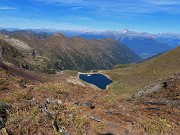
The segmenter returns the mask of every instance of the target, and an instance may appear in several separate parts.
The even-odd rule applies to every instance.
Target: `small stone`
[[[107,122],[107,125],[113,125],[113,122]]]
[[[45,98],[46,103],[49,104],[54,104],[54,100],[53,100],[49,98]]]
[[[165,82],[164,80],[162,88],[163,87],[166,89],[168,85],[166,80]]]
[[[105,133],[101,133],[98,135],[116,135],[116,134],[109,132]]]
[[[98,122],[101,122],[102,120],[102,119],[96,116],[90,116],[90,118]]]
[[[57,103],[61,105],[63,104],[61,100],[57,100]]]
[[[82,102],[79,101],[75,102],[75,105],[82,106],[86,106],[92,109],[96,108],[95,107],[91,102]]]
[[[73,117],[73,114],[69,114],[69,117]]]
[[[95,107],[91,102],[85,102],[84,104],[88,107],[92,109],[96,108]]]
[[[81,106],[82,104],[81,105],[80,101],[78,101],[73,104]]]
[[[107,109],[107,113],[110,114],[114,113],[113,112],[113,110],[111,109]]]

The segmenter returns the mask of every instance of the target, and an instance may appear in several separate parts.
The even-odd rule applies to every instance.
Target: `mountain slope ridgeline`
[[[11,32],[5,31],[1,31],[1,33],[5,34],[11,37],[12,38],[14,38],[23,42],[35,50],[33,51],[35,52],[41,56],[47,58],[50,62],[53,69],[58,70],[66,70],[64,69],[73,70],[71,69],[83,71],[83,70],[104,69],[109,69],[113,67],[114,65],[119,64],[125,64],[130,63],[137,62],[141,60],[141,58],[132,51],[129,48],[115,40],[111,39],[87,40],[85,38],[73,37],[70,38],[63,35],[59,33],[52,35],[43,34],[39,34],[29,31],[15,31]]]

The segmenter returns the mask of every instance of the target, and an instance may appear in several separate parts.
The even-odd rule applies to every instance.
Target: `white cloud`
[[[122,14],[127,16],[142,15],[146,14],[147,15],[153,13],[161,12],[171,14],[180,14],[179,5],[180,7],[180,0],[36,0],[34,1],[42,2],[46,4],[51,4],[57,6],[61,6],[63,5],[70,6],[72,10],[79,10],[84,9],[89,9],[89,11],[96,13],[100,13],[98,14],[106,16],[111,15],[122,15]],[[86,10],[84,11],[87,12]]]
[[[64,3],[75,4],[84,3],[84,0],[35,0],[37,1],[44,2],[49,4],[56,3]]]
[[[15,10],[19,8],[6,6],[2,6],[1,5],[0,10]]]

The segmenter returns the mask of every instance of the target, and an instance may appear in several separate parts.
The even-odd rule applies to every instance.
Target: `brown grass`
[[[108,90],[109,91],[113,93],[117,94],[122,98],[130,98],[134,92],[135,92],[141,88],[150,85],[166,78],[176,73],[180,72],[180,47],[177,48],[158,57],[142,63],[133,65],[127,66],[123,68],[118,68],[106,71],[103,71],[103,73],[108,75],[113,81]]]

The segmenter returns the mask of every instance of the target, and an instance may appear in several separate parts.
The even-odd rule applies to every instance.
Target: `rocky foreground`
[[[58,134],[63,135],[81,135],[79,134],[88,135],[128,135],[132,134],[139,135],[149,134],[150,135],[154,134],[157,135],[161,134],[178,135],[180,131],[180,74],[174,75],[163,82],[149,87],[136,93],[131,99],[123,100],[114,95],[107,92],[109,91],[104,91],[86,86],[77,85],[66,81],[66,77],[61,77],[61,79],[54,81],[29,81],[20,77],[16,77],[8,73],[7,69],[0,69],[0,134],[7,135],[26,134],[31,135],[35,134],[40,135],[54,135]]]

